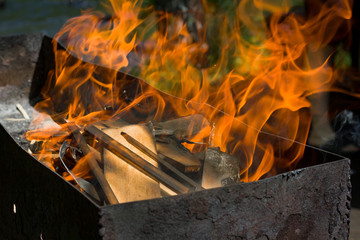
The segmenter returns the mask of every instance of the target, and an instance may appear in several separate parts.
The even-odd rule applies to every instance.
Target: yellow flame
[[[313,1],[308,13],[298,14],[289,11],[296,1],[286,0],[251,0],[234,1],[230,11],[220,11],[215,5],[204,0],[202,16],[194,19],[198,37],[195,42],[194,34],[188,31],[188,26],[181,17],[174,15],[141,8],[141,2],[125,0],[118,1],[110,0],[111,18],[101,13],[87,12],[83,15],[69,20],[55,38],[66,45],[68,52],[58,49],[55,45],[56,69],[49,79],[55,79],[54,88],[44,88],[45,101],[38,104],[38,109],[50,109],[57,114],[81,125],[109,117],[103,110],[104,106],[116,106],[116,115],[151,99],[156,111],[154,118],[161,119],[166,114],[166,106],[170,104],[178,117],[188,115],[200,111],[216,128],[206,128],[194,137],[193,141],[201,141],[213,133],[212,144],[231,154],[240,158],[245,163],[241,171],[242,181],[256,181],[266,174],[276,174],[277,168],[291,168],[302,156],[305,146],[294,142],[306,143],[310,126],[311,118],[308,110],[311,105],[307,97],[315,93],[332,90],[338,75],[328,62],[329,56],[315,67],[310,64],[309,54],[320,52],[334,39],[341,28],[349,29],[352,1],[348,0],[332,1]],[[130,72],[143,79],[153,86],[178,98],[166,98],[153,89],[142,85],[142,94],[130,103],[119,99],[122,84],[117,75],[118,70]],[[262,131],[278,135],[291,141],[271,142],[275,139],[262,136]],[[69,96],[69,101],[58,112],[59,99],[63,99],[64,94]],[[106,70],[85,62],[92,62],[114,70]],[[28,139],[35,138],[35,132],[28,132]],[[131,65],[131,55],[138,64]],[[76,60],[69,52],[85,61]],[[185,105],[179,98],[188,100]]]

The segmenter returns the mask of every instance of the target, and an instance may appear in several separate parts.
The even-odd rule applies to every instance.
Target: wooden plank
[[[96,137],[106,148],[126,162],[153,179],[163,184],[169,188],[177,193],[186,193],[189,189],[185,186],[179,182],[163,172],[159,169],[144,159],[140,156],[130,150],[122,144],[103,132],[103,131],[96,127],[91,125],[85,126],[85,131]],[[119,131],[119,136],[121,133]]]
[[[200,161],[197,156],[193,154],[179,143],[170,139],[169,138],[169,142],[161,142],[157,141],[156,146],[157,146],[157,150],[160,156],[162,156],[162,159],[166,161],[174,166],[181,171],[185,173],[194,172],[199,172],[201,168],[202,165]]]
[[[114,153],[105,148],[103,152],[104,170],[105,178],[107,179],[117,198],[120,203],[134,201],[156,198],[161,197],[159,183],[141,172],[127,162],[121,157],[116,156]],[[131,144],[127,142],[125,138],[121,134],[121,132],[127,132],[134,136],[137,140],[148,147],[151,151],[155,151],[155,145],[152,136],[146,126],[142,125],[130,125],[122,121],[113,121],[111,128],[102,128],[103,132],[133,152],[141,157],[149,163],[156,167],[157,167],[157,162],[137,149]]]
[[[155,136],[159,136],[163,135],[172,136],[180,140],[184,139],[188,139],[194,136],[198,133],[203,129],[210,126],[210,125],[206,118],[199,114],[195,114],[184,117],[179,118],[158,123],[154,123],[154,132]]]
[[[157,155],[154,150],[151,150],[144,145],[128,134],[124,132],[121,132],[121,135],[131,144],[137,148],[142,152],[153,159],[158,163],[160,163],[169,170],[184,181],[191,185],[192,186],[196,189],[199,190],[203,189],[201,186],[181,172],[172,165],[167,162]]]

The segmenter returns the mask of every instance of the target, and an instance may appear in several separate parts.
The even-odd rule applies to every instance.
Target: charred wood
[[[104,176],[104,175],[100,167],[99,167],[97,159],[100,159],[100,154],[96,151],[92,149],[88,146],[86,141],[82,135],[80,133],[80,129],[76,129],[76,125],[71,125],[73,126],[70,126],[73,131],[73,133],[72,133],[84,155],[91,154],[92,156],[88,158],[88,163],[91,170],[95,177],[99,183],[107,199],[106,199],[108,203],[113,204],[117,204],[118,202],[112,190]]]
[[[201,158],[198,156],[202,154],[194,154],[192,153],[182,145],[176,141],[171,138],[167,138],[165,142],[157,141],[157,150],[159,154],[160,158],[172,165],[182,172],[186,173],[193,172],[199,172],[202,166]]]
[[[196,115],[192,115],[163,122],[158,123],[154,122],[153,124],[154,128],[154,133],[157,138],[161,138],[163,136],[171,136],[175,138],[180,141],[187,140],[194,136],[198,133],[203,129],[210,126],[209,122],[203,116],[199,114],[194,114]]]
[[[104,176],[103,172],[98,163],[101,158],[100,153],[93,149],[89,147],[85,139],[82,135],[79,129],[75,124],[71,123],[67,125],[68,130],[74,138],[84,156],[88,154],[87,162],[91,170],[91,171],[101,187],[102,193],[98,194],[105,197],[105,202],[109,204],[115,204],[119,203],[116,198],[109,184]],[[65,119],[57,115],[53,115],[52,118],[57,124],[66,124],[67,122]],[[66,169],[69,173],[71,172],[67,169]]]
[[[208,188],[218,187],[235,183],[240,181],[240,160],[222,151],[218,148],[208,148],[205,155],[205,159],[203,176],[202,183],[203,187]]]

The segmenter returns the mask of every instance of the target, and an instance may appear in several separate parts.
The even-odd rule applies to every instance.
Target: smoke
[[[360,120],[358,115],[352,111],[348,110],[343,110],[334,118],[333,123],[333,128],[337,136],[332,140],[325,144],[324,148],[334,151],[339,152],[343,152],[350,148],[348,146],[353,146],[352,150],[359,150],[360,146]]]

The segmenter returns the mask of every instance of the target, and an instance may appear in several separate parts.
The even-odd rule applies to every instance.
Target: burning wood
[[[96,151],[88,146],[85,140],[81,134],[79,128],[72,132],[74,136],[80,147],[82,151],[85,155],[90,155],[87,159],[91,170],[98,181],[107,199],[107,202],[111,204],[115,204],[119,202],[118,201],[112,189],[109,185],[109,184],[105,178],[103,172],[99,166],[98,163],[100,160],[100,154]]]
[[[171,120],[159,123],[153,122],[154,132],[155,137],[160,138],[164,136],[172,137],[176,138],[180,142],[189,141],[193,137],[205,128],[209,127],[210,125],[207,119],[200,114],[194,114],[196,115],[191,115],[184,117]]]
[[[121,134],[126,140],[150,157],[160,163],[166,168],[172,172],[184,181],[191,185],[196,189],[194,190],[198,190],[202,189],[202,187],[191,179],[178,170],[172,165],[162,159],[165,156],[160,156],[156,154],[148,148],[138,141],[123,131]]]
[[[160,197],[160,187],[158,182],[144,174],[125,160],[123,156],[116,155],[105,147],[102,154],[104,165],[104,173],[119,202],[124,202],[135,201]],[[149,164],[156,168],[158,164],[154,160],[148,157],[126,141],[120,132],[124,131],[128,132],[138,139],[148,147],[155,151],[155,145],[152,137],[144,125],[130,125],[120,121],[115,121],[110,125],[108,122],[101,125],[97,125],[97,129],[101,130],[105,134],[121,145],[125,148],[137,155]],[[94,136],[102,139],[102,137],[97,135]]]
[[[202,186],[205,188],[209,188],[220,187],[231,183],[235,183],[240,181],[240,160],[226,153],[221,152],[219,148],[208,148],[206,152],[205,159],[203,176],[202,181]]]
[[[60,117],[52,116],[51,126],[56,122],[60,126],[58,135],[69,140],[74,139],[91,170],[93,176],[99,184],[100,188],[95,195],[92,187],[80,177],[75,176],[70,169],[74,167],[77,161],[73,153],[70,161],[64,157],[67,149],[74,149],[66,139],[59,150],[60,159],[55,153],[50,154],[39,154],[44,142],[32,140],[30,147],[38,154],[39,159],[55,171],[56,161],[60,160],[60,167],[70,174],[79,187],[100,202],[111,204],[159,197],[164,194],[169,195],[203,189],[200,184],[184,174],[188,172],[199,172],[202,167],[198,157],[182,146],[179,140],[172,135],[158,135],[158,142],[154,141],[152,131],[145,124],[130,125],[120,120],[103,122],[93,126],[87,126],[84,133],[90,134],[90,141],[99,141],[96,145],[97,150],[90,147],[80,128]],[[168,170],[176,179],[171,177],[158,168],[158,164]],[[181,141],[191,135],[183,129]],[[156,146],[166,155],[156,153]],[[170,120],[178,125],[182,118],[178,120]],[[160,124],[170,129],[172,125]],[[185,166],[179,170],[179,164]],[[189,118],[184,118],[186,123]],[[99,151],[103,153],[101,158]],[[103,170],[99,165],[103,166]]]
[[[83,190],[89,195],[95,199],[96,199],[99,201],[100,201],[99,197],[96,192],[94,187],[92,187],[92,185],[88,183],[87,184],[85,183],[86,181],[82,179],[77,177],[73,174],[69,168],[67,163],[64,160],[65,154],[66,156],[67,149],[73,150],[74,149],[70,146],[68,141],[66,141],[61,145],[59,153],[59,158],[62,164],[62,165],[65,169],[71,176],[78,186]],[[75,156],[72,157],[75,158]]]
[[[73,125],[69,126],[84,155],[90,155],[87,159],[95,177],[99,182],[109,203],[125,202],[155,198],[160,197],[162,191],[167,195],[173,195],[172,189],[176,193],[184,193],[191,190],[200,190],[204,188],[183,173],[189,172],[200,172],[201,164],[197,157],[191,153],[176,141],[169,138],[167,143],[156,142],[156,146],[153,136],[147,126],[143,125],[130,125],[120,120],[116,121],[110,121],[101,123],[95,126],[88,126],[84,129],[100,141],[99,146],[106,147],[102,150],[102,162],[104,166],[104,175],[98,164],[100,157],[98,152],[94,150],[90,151],[89,147],[78,129]],[[178,180],[173,179],[158,168],[158,164],[160,164],[172,173]],[[176,162],[184,164],[185,168],[178,170]],[[156,154],[156,147],[161,154]],[[189,135],[183,131],[184,137]],[[174,122],[181,122],[182,119],[176,121],[172,120]],[[179,179],[183,183],[178,182]]]
[[[122,144],[109,136],[99,129],[94,126],[89,125],[85,127],[85,130],[91,134],[103,144],[110,151],[118,157],[122,159],[137,169],[156,181],[158,181],[177,193],[185,193],[190,190],[185,186],[169,176],[153,165],[138,155],[127,148]],[[120,135],[121,130],[118,134]]]
[[[194,172],[199,172],[202,166],[202,164],[199,159],[201,158],[198,156],[203,154],[193,154],[187,149],[176,141],[168,137],[167,142],[157,141],[157,149],[160,157],[165,161],[174,166],[181,171],[185,173]]]

